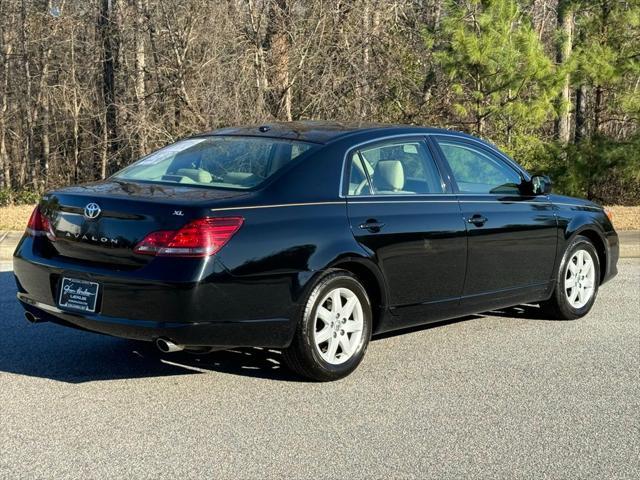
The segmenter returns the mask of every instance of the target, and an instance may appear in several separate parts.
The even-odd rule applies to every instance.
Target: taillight
[[[26,232],[31,236],[46,236],[50,241],[55,241],[55,235],[49,219],[41,213],[40,206],[36,206],[33,211],[30,217],[27,225]]]
[[[222,217],[220,218],[203,218],[192,221],[178,230],[170,230],[156,231],[149,234],[133,248],[135,253],[159,256],[205,257],[212,255],[219,251],[241,227],[244,221],[243,217]]]

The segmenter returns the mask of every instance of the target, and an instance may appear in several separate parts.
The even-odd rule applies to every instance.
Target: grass
[[[34,208],[34,205],[18,205],[16,206],[12,206],[0,207],[0,231],[7,230],[16,230],[20,231],[24,230],[31,214]]]
[[[21,205],[17,206],[0,207],[0,231],[5,230],[24,230],[34,206],[32,205]],[[640,230],[640,206],[635,206],[631,207],[625,206],[610,206],[609,208],[613,213],[613,223],[617,231],[628,230]]]

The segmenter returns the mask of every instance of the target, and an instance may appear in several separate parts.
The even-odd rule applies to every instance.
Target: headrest
[[[205,170],[201,169],[191,168],[184,168],[177,170],[176,174],[188,177],[196,182],[201,183],[211,183],[213,179],[210,173]]]
[[[397,160],[379,160],[375,167],[373,175],[373,183],[376,190],[389,191],[399,191],[403,190],[405,181],[403,166],[401,162]]]

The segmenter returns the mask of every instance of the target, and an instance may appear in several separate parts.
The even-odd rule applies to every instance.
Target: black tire
[[[372,311],[369,299],[366,291],[360,282],[349,272],[341,270],[334,270],[318,280],[308,296],[296,327],[296,331],[291,345],[283,351],[283,361],[291,370],[308,379],[316,381],[334,381],[345,377],[354,371],[362,361],[371,337],[372,325]],[[324,360],[318,351],[314,341],[314,334],[316,326],[316,314],[320,301],[332,290],[339,287],[347,288],[356,294],[361,304],[363,313],[363,325],[361,338],[359,344],[350,358],[342,364],[334,365]]]
[[[561,320],[572,320],[580,318],[586,315],[591,309],[597,296],[600,279],[600,266],[597,252],[593,244],[588,238],[581,236],[576,236],[565,252],[557,272],[554,291],[550,299],[540,304],[545,314],[554,319]],[[595,277],[593,294],[587,303],[580,308],[575,308],[570,304],[565,292],[565,283],[570,260],[578,250],[584,250],[591,258],[595,272]]]

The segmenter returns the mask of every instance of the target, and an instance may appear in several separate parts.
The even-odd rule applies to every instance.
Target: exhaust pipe
[[[165,353],[169,353],[181,351],[185,348],[180,345],[174,343],[168,339],[162,338],[158,338],[155,343],[157,347],[161,352]]]
[[[44,322],[41,319],[32,313],[27,311],[24,315],[25,319],[30,323],[34,324]]]

